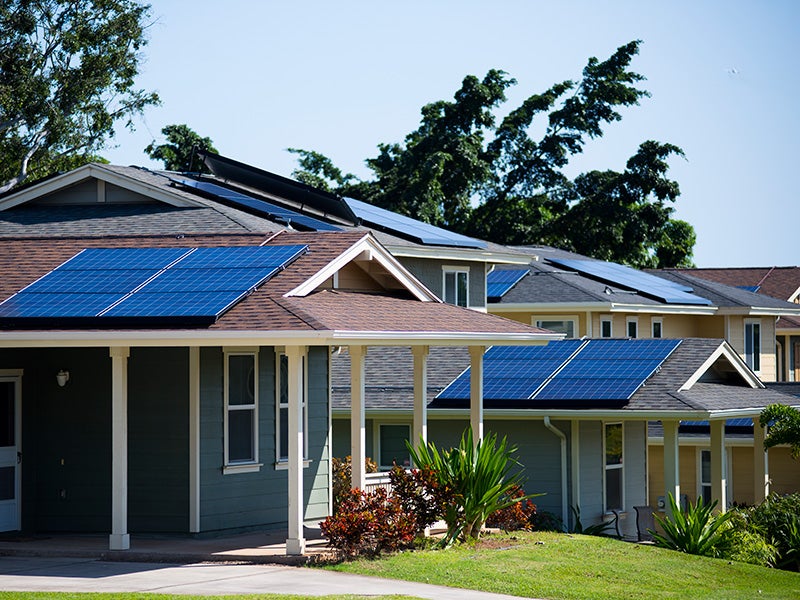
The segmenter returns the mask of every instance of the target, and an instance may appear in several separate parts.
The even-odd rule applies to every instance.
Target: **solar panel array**
[[[216,198],[222,199],[238,207],[249,209],[249,211],[292,226],[298,225],[302,228],[313,231],[341,231],[341,228],[321,220],[275,204],[210,182],[187,179],[173,179],[172,180],[182,185],[200,190]]]
[[[154,248],[90,249],[84,250],[49,273],[0,304],[0,321],[7,326],[77,319],[81,322],[98,323],[180,320],[187,319],[194,323],[212,323],[235,304],[305,252],[306,245],[206,248]]]
[[[487,301],[498,301],[515,285],[528,273],[528,269],[496,269],[487,274]]]
[[[725,428],[753,428],[753,420],[749,418],[734,418],[725,420]],[[707,428],[711,425],[708,420],[695,420],[691,421],[687,420],[683,420],[679,423],[681,427],[696,428]]]
[[[434,245],[486,249],[486,242],[455,233],[379,207],[354,199],[346,198],[345,200],[356,215],[365,225],[412,240],[425,245]]]
[[[578,272],[603,282],[636,291],[644,295],[672,304],[709,305],[713,304],[708,299],[692,294],[692,288],[619,264],[589,259],[548,258],[549,262]]]
[[[598,340],[568,340],[551,342],[545,346],[505,347],[492,347],[484,355],[483,398],[490,401],[575,402],[609,401],[616,403],[627,401],[660,367],[666,359],[680,344],[680,340],[656,339],[602,339]],[[467,369],[435,398],[443,400],[465,400],[470,398],[470,369]]]
[[[735,286],[738,288],[747,291],[751,292],[756,293],[760,290],[760,286],[758,285],[750,286],[744,285],[740,285],[742,286]]]

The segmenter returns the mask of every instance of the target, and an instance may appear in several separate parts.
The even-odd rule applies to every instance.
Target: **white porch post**
[[[574,506],[580,506],[581,502],[580,467],[580,420],[573,419],[571,422],[571,435],[570,439],[571,447],[570,455],[571,461],[571,473],[572,477],[571,484],[571,504]]]
[[[662,421],[664,434],[664,470],[665,498],[671,494],[675,499],[676,503],[680,506],[680,476],[679,453],[679,444],[678,433],[679,421],[667,420]],[[668,502],[666,508],[667,515],[671,512]]]
[[[413,430],[411,444],[416,447],[422,439],[422,444],[427,444],[427,360],[429,352],[429,346],[412,346],[413,360],[414,382],[414,397]]]
[[[470,422],[473,434],[475,444],[484,437],[483,408],[483,356],[486,348],[482,346],[469,346],[470,360]]]
[[[757,504],[763,501],[769,494],[770,490],[769,477],[768,454],[764,448],[764,443],[767,432],[767,427],[761,427],[759,417],[753,417],[754,439],[754,503]]]
[[[189,531],[193,533],[200,532],[200,347],[189,347],[189,354]]]
[[[365,446],[365,359],[368,347],[362,346],[349,346],[351,365],[351,487],[364,490],[366,477],[365,468],[366,451]]]
[[[727,508],[726,488],[725,447],[725,434],[724,430],[725,424],[725,419],[710,420],[711,471],[711,495],[712,501],[716,500],[718,503],[716,511],[725,512]]]
[[[109,349],[112,363],[112,433],[112,529],[109,539],[109,550],[128,550],[130,546],[130,537],[127,529],[128,471],[128,418],[127,371],[128,347],[113,347]]]
[[[305,550],[305,539],[303,535],[304,508],[303,503],[303,453],[304,445],[303,408],[304,382],[303,365],[306,354],[306,346],[287,346],[285,350],[288,370],[288,513],[288,537],[286,543],[286,555],[303,555]]]

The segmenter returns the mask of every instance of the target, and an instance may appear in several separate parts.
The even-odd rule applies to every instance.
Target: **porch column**
[[[662,421],[664,435],[664,468],[665,500],[670,493],[675,499],[676,503],[680,506],[680,476],[679,453],[679,444],[678,433],[679,421],[669,420]],[[671,513],[668,500],[665,509],[668,515]]]
[[[571,422],[571,432],[570,441],[571,447],[570,451],[571,465],[571,500],[570,504],[573,506],[581,506],[580,465],[580,420],[573,419]],[[568,524],[565,522],[565,526]]]
[[[419,445],[422,438],[422,444],[427,444],[427,360],[429,352],[429,346],[412,346],[413,360],[414,382],[414,398],[413,429],[411,443],[415,447]]]
[[[725,434],[724,430],[725,424],[725,419],[710,420],[711,482],[711,493],[712,503],[715,499],[718,503],[716,511],[725,512],[727,507],[726,488],[725,449]]]
[[[362,346],[349,346],[351,364],[351,488],[365,489],[366,477],[365,468],[366,453],[365,446],[365,359],[368,347]]]
[[[483,357],[485,350],[485,346],[469,346],[471,374],[470,381],[470,422],[473,434],[475,444],[484,437],[483,424]]]
[[[112,387],[111,391],[112,409],[112,421],[111,425],[112,441],[112,529],[109,538],[109,550],[128,550],[130,546],[130,537],[127,529],[128,471],[128,419],[127,371],[128,347],[113,347],[109,349],[112,363]]]
[[[304,382],[303,365],[307,350],[305,346],[286,346],[288,389],[288,531],[286,546],[286,555],[303,555],[305,550],[305,539],[303,535],[304,508],[303,503],[303,463],[304,437],[303,408]]]
[[[189,532],[194,533],[200,532],[200,347],[189,347],[189,354]]]
[[[765,450],[764,445],[765,438],[767,434],[767,427],[761,427],[759,417],[753,417],[754,441],[754,453],[753,457],[754,463],[754,503],[757,504],[763,501],[770,493],[768,458],[768,454]]]

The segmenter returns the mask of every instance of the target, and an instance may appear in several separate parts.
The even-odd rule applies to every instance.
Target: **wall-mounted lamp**
[[[64,387],[69,380],[70,376],[69,371],[61,369],[56,375],[56,379],[59,387]]]

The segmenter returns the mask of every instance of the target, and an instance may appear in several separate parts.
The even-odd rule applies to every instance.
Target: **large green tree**
[[[299,155],[299,167],[293,175],[305,182],[406,214],[433,224],[505,244],[550,244],[607,260],[623,262],[638,267],[690,266],[695,236],[690,224],[672,218],[673,204],[680,193],[678,183],[668,178],[668,158],[684,154],[678,146],[645,140],[621,171],[590,171],[570,178],[565,171],[572,156],[582,152],[588,140],[601,137],[605,126],[622,118],[619,109],[636,104],[649,93],[637,86],[644,78],[628,68],[641,43],[635,40],[619,48],[606,61],[590,58],[579,81],[566,80],[529,97],[498,121],[496,113],[506,100],[506,90],[517,82],[501,70],[490,70],[483,79],[467,75],[452,101],[439,101],[423,106],[420,128],[408,134],[402,144],[380,144],[378,156],[365,161],[375,177],[364,181],[340,171],[329,158],[312,151],[290,149]]]
[[[186,172],[193,170],[199,172],[205,170],[205,166],[196,155],[197,150],[218,153],[210,137],[202,137],[185,124],[166,125],[160,132],[166,137],[166,143],[156,144],[155,140],[145,148],[144,152],[152,159],[163,161],[166,170]]]
[[[764,444],[766,449],[779,445],[786,444],[790,446],[791,456],[796,459],[800,459],[800,410],[792,407],[778,404],[774,404],[765,408],[760,415],[760,422],[762,427],[768,424],[769,428]]]
[[[114,126],[121,122],[132,129],[132,117],[142,112],[145,107],[158,103],[157,94],[135,88],[135,79],[139,68],[149,7],[132,0],[4,0],[0,5],[0,192],[8,190],[30,177],[39,177],[89,160],[114,134]]]

